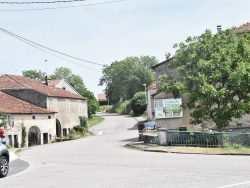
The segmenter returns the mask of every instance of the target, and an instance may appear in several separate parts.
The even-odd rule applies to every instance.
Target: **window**
[[[78,112],[80,112],[81,114],[82,110],[82,101],[80,100],[78,100]]]
[[[56,112],[58,112],[58,103],[57,99],[52,99],[52,110]]]
[[[35,120],[37,118],[34,116],[32,116],[32,119]]]
[[[8,115],[8,125],[12,127],[14,127],[14,116],[12,115]]]
[[[70,112],[70,100],[68,99],[64,100],[66,101],[66,111],[69,112]]]
[[[63,128],[63,136],[67,136],[67,129],[65,128]]]
[[[51,116],[49,114],[48,119],[51,119]]]

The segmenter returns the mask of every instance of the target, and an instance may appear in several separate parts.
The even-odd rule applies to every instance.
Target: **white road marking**
[[[236,184],[228,185],[220,187],[216,187],[219,188],[226,188],[233,187],[241,185],[250,184],[250,181],[246,182],[244,182]]]

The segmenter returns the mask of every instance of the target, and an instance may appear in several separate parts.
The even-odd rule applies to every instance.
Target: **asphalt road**
[[[96,136],[77,140],[34,147],[30,149],[22,151],[20,155],[22,159],[30,163],[30,167],[22,172],[0,180],[1,187],[12,188],[38,188],[51,187],[74,188],[105,187],[109,188],[130,187],[137,187],[192,188],[213,188],[250,187],[250,157],[246,156],[229,156],[182,154],[178,154],[151,152],[144,152],[125,148],[123,145],[132,141],[137,141],[138,135],[135,119],[127,116],[111,115],[107,115],[102,123],[94,127]]]
[[[11,176],[16,174],[25,170],[29,167],[29,163],[25,161],[18,159],[11,161],[9,165],[9,171],[8,176]]]

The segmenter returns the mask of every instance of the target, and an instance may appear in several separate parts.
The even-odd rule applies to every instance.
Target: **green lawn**
[[[88,119],[88,125],[89,129],[90,127],[95,125],[99,123],[104,120],[104,118],[99,116],[92,116],[92,118]]]

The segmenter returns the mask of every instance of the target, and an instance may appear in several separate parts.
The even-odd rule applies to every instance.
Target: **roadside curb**
[[[191,155],[189,154],[202,155],[223,155],[240,156],[250,156],[250,154],[240,153],[218,153],[220,154],[212,153],[206,153],[192,152],[194,153],[190,152],[177,152],[166,150],[149,149],[150,147],[151,146],[142,145],[144,144],[138,145],[136,145],[132,143],[132,144],[130,143],[125,144],[131,147],[131,149],[136,148],[139,150],[147,152],[153,152],[164,153],[181,154],[187,154]]]
[[[20,149],[16,148],[14,149],[9,149],[9,151],[10,161],[9,159],[10,162],[15,160],[19,158],[19,156],[15,153]]]

